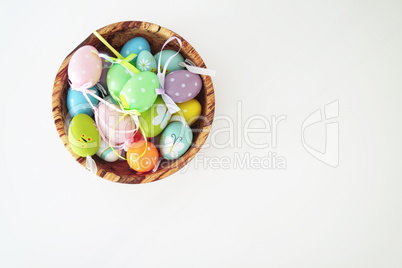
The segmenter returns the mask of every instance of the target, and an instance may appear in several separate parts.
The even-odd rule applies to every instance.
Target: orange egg
[[[141,173],[150,171],[154,168],[158,160],[159,156],[158,150],[156,148],[152,143],[148,141],[146,146],[145,140],[140,140],[132,144],[127,152],[127,161],[130,167],[134,170]],[[144,153],[143,157],[141,155]],[[145,154],[144,152],[145,149]]]

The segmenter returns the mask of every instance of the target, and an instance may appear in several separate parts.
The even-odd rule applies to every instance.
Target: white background
[[[1,132],[2,150],[0,167],[0,267],[392,267],[402,267],[402,167],[401,163],[402,139],[402,1],[373,1],[175,1],[2,1],[0,5],[1,35],[0,79],[1,83]],[[216,116],[228,116],[236,120],[237,102],[241,100],[243,121],[234,123],[233,139],[243,141],[241,146],[218,148],[211,147],[201,150],[198,162],[214,157],[234,159],[234,155],[266,156],[269,150],[287,159],[286,170],[244,168],[228,169],[191,163],[184,173],[177,173],[161,181],[144,185],[127,185],[115,183],[90,175],[65,150],[54,127],[51,110],[51,95],[54,78],[63,58],[94,30],[111,23],[125,20],[142,20],[157,23],[178,33],[190,42],[201,55],[208,66],[218,72],[213,80],[216,97]],[[335,100],[339,100],[339,120],[340,132],[339,167],[333,168],[317,160],[305,151],[300,140],[301,123],[309,114]],[[238,133],[246,119],[258,114],[266,117],[286,115],[287,119],[280,123],[277,131],[278,143],[276,148],[252,149]],[[318,148],[324,141],[325,132],[323,125],[311,129],[310,144]],[[208,142],[223,143],[231,136],[226,132],[209,138]],[[270,139],[268,134],[252,134],[251,139],[256,142]],[[216,120],[212,131],[227,127],[227,122]]]

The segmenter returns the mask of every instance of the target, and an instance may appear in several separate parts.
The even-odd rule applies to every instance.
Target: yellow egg
[[[174,114],[174,115],[178,115],[184,117],[189,126],[190,125],[194,124],[197,120],[201,113],[201,104],[195,99],[188,100],[190,101],[176,104],[178,105],[178,106],[181,110]]]

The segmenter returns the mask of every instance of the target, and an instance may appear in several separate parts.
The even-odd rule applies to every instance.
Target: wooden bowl
[[[211,77],[202,75],[203,88],[196,98],[202,105],[201,117],[192,127],[194,136],[193,139],[193,144],[187,152],[180,158],[173,161],[163,160],[159,169],[155,172],[139,174],[130,168],[126,161],[119,161],[112,163],[107,162],[94,155],[93,158],[96,162],[98,168],[97,175],[103,178],[113,181],[123,183],[145,183],[155,181],[166,177],[176,172],[190,162],[203,145],[210,131],[214,115],[215,103],[214,91]],[[184,39],[176,33],[158,25],[150,23],[137,21],[127,21],[111,24],[96,31],[107,40],[116,50],[120,51],[123,45],[129,40],[137,36],[141,36],[147,39],[151,46],[151,52],[154,54],[159,51],[166,40],[174,35],[182,40],[182,48],[180,52],[185,59],[189,59],[195,63],[197,67],[206,67],[201,57],[191,45]],[[55,125],[60,138],[67,149],[76,160],[80,164],[85,167],[86,159],[75,154],[71,149],[68,140],[66,126],[66,117],[68,114],[66,102],[67,91],[69,87],[67,71],[68,64],[73,53],[80,47],[86,45],[92,45],[100,51],[106,51],[109,55],[114,56],[92,33],[66,57],[62,63],[55,78],[52,96],[52,111]],[[169,49],[178,50],[179,47],[177,42],[170,42],[164,49]]]

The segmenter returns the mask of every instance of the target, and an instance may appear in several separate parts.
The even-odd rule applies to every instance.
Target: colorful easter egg
[[[161,154],[165,159],[172,160],[178,159],[180,157],[190,148],[192,142],[193,134],[190,127],[188,125],[181,122],[171,122],[165,129],[162,133],[160,141]]]
[[[106,90],[108,90],[107,83],[107,74],[109,70],[112,65],[112,63],[108,61],[107,61],[103,58],[101,58],[102,64],[102,69],[101,76],[99,82],[103,87]],[[100,52],[104,54],[106,53],[102,52]]]
[[[175,115],[183,116],[188,125],[191,125],[195,123],[199,117],[201,113],[202,109],[201,105],[196,99],[192,99],[192,100],[177,104],[180,109],[181,110],[174,114]]]
[[[125,44],[121,50],[120,54],[124,57],[126,57],[133,53],[134,53],[138,56],[140,52],[145,50],[150,52],[151,51],[150,46],[148,42],[145,38],[141,37],[134,37]],[[136,59],[134,57],[134,60],[130,62],[135,66]]]
[[[159,156],[158,150],[156,148],[152,143],[148,141],[147,143],[143,140],[139,140],[141,141],[134,142],[130,147],[127,152],[126,158],[129,165],[132,169],[140,173],[145,172],[152,170],[155,166],[158,160]]]
[[[100,103],[98,107],[98,116],[97,120],[99,132],[106,138],[106,140],[111,142],[112,146],[122,145],[126,140],[131,139],[135,133],[135,123],[131,116],[123,114],[113,108],[118,108],[116,105],[109,103],[110,107],[106,104]]]
[[[153,137],[157,135],[162,132],[162,130],[166,127],[170,120],[171,115],[166,106],[161,96],[158,96],[151,108],[142,113],[139,118],[141,127],[143,130],[147,138]]]
[[[70,87],[68,90],[67,95],[67,108],[72,118],[73,117],[79,114],[83,113],[93,117],[93,113],[92,108],[90,104],[87,100],[84,95],[81,91],[74,90]],[[87,94],[88,97],[93,106],[97,106],[99,101],[96,98],[89,94]],[[93,87],[88,90],[93,90],[98,97],[99,93],[96,87]]]
[[[169,63],[166,72],[167,75],[171,72],[179,70],[183,70],[184,68],[179,65],[180,62],[184,62],[184,58],[183,57],[179,52],[177,55],[173,57],[171,61]],[[161,58],[161,71],[162,71],[166,63],[170,57],[174,55],[178,51],[170,50],[163,50],[163,52],[158,52],[155,56],[156,63],[158,64],[159,58]]]
[[[102,140],[98,151],[97,151],[96,155],[102,159],[108,162],[114,162],[118,160],[119,158],[120,157],[116,154],[120,154],[121,152],[122,151],[117,148],[113,148],[109,146],[109,144]]]
[[[151,72],[141,72],[133,77],[126,83],[121,92],[119,98],[123,105],[125,109],[130,110],[136,110],[141,113],[149,109],[156,99],[157,95],[155,89],[159,88],[159,82],[156,74]]]
[[[71,86],[74,88],[78,88],[84,85],[88,88],[94,86],[99,80],[101,75],[102,69],[102,62],[100,58],[97,54],[98,52],[95,47],[89,45],[85,45],[77,50],[73,55],[70,60],[68,67],[68,77],[71,82]]]
[[[129,80],[132,78],[132,75],[123,65],[119,64],[114,64],[109,70],[107,74],[107,82],[108,90],[111,96],[115,99],[117,99],[121,92],[124,86],[127,82]]]
[[[166,94],[170,96],[174,102],[178,103],[182,103],[192,99],[201,91],[202,85],[202,81],[199,75],[192,73],[187,70],[181,70],[170,73],[166,77],[164,86]]]
[[[150,71],[156,73],[157,69],[157,64],[154,57],[149,51],[145,50],[144,50],[140,52],[136,59],[136,67],[142,72],[146,71]]]
[[[68,138],[70,147],[74,153],[82,157],[86,157],[88,155],[92,156],[98,151],[100,144],[100,136],[94,121],[91,117],[86,114],[77,114],[71,121],[69,127],[68,134]]]

